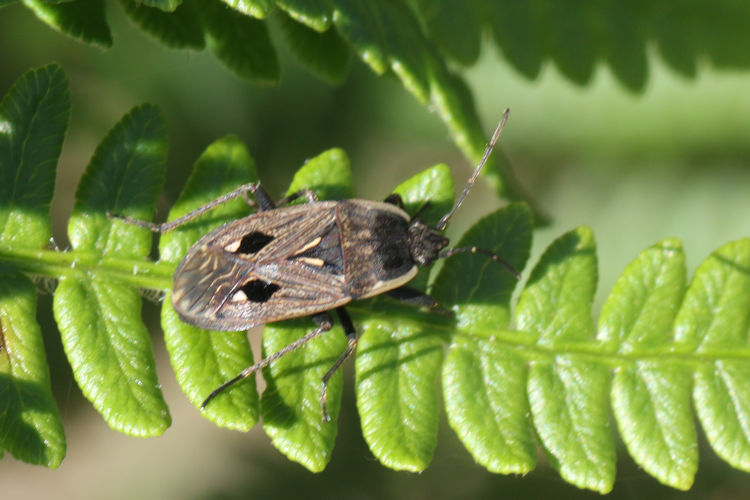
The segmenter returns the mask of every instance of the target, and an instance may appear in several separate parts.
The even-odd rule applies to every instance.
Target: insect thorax
[[[408,215],[397,207],[385,203],[362,200],[347,200],[339,203],[337,207],[337,216],[342,232],[342,246],[346,268],[346,277],[350,294],[353,299],[366,298],[400,286],[412,279],[416,273],[416,266],[409,250],[408,228],[409,224]]]

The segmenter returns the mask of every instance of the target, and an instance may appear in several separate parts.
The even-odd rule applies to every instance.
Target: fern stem
[[[88,252],[74,250],[63,252],[44,249],[42,250],[33,249],[13,248],[13,249],[0,249],[0,269],[7,272],[17,271],[36,276],[55,278],[74,275],[78,273],[100,273],[115,278],[135,287],[144,289],[167,290],[171,289],[172,274],[174,270],[174,263],[158,262],[118,257],[107,257]]]

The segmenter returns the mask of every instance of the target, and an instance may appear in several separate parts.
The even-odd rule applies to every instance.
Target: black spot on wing
[[[258,252],[272,241],[275,237],[256,231],[245,235],[244,235],[241,240],[239,247],[234,253],[239,254],[253,254]]]
[[[274,293],[278,291],[281,287],[273,283],[259,280],[251,280],[241,287],[241,291],[246,295],[249,301],[257,303],[264,303],[268,301]]]

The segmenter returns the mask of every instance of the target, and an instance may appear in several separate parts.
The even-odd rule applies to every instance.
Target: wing
[[[349,302],[351,298],[346,291],[340,233],[334,209],[336,202],[318,202],[261,212],[229,223],[204,236],[189,250],[175,272],[172,297],[173,305],[183,321],[204,328],[229,331],[236,331],[279,320],[310,315],[331,309]]]

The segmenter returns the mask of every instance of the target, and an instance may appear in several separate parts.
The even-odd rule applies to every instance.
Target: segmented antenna
[[[468,181],[462,193],[458,198],[449,212],[442,217],[436,226],[437,230],[444,230],[449,220],[462,203],[478,177],[480,172],[484,166],[499,139],[500,135],[509,116],[509,109],[506,109],[503,114],[493,135],[483,154],[482,158]]]

